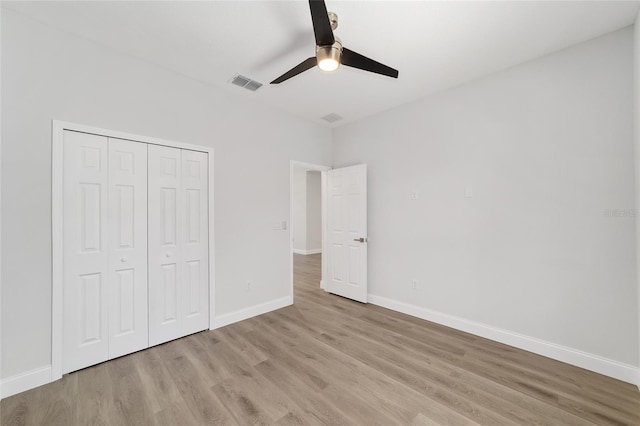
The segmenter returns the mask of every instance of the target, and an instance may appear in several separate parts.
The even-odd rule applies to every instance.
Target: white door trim
[[[290,160],[290,198],[289,227],[289,240],[290,246],[289,250],[290,262],[290,297],[292,304],[294,301],[294,284],[293,261],[294,250],[293,245],[293,230],[294,226],[293,219],[293,193],[294,167],[302,168],[308,171],[321,171],[321,224],[322,230],[321,234],[322,242],[322,255],[321,253],[322,265],[320,286],[324,289],[325,265],[324,258],[326,251],[325,243],[326,241],[326,211],[325,192],[326,172],[332,167],[298,161]]]
[[[209,329],[214,329],[215,307],[214,218],[214,148],[171,141],[88,126],[56,120],[52,120],[52,322],[51,382],[62,378],[63,294],[63,165],[63,135],[65,130],[94,134],[114,138],[203,152],[208,154],[208,186],[209,208],[208,216],[209,224]]]

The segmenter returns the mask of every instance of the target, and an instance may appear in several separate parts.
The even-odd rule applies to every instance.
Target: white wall
[[[2,126],[2,116],[0,112],[0,224],[2,221],[2,198],[1,194],[2,180],[2,158],[1,154]],[[0,308],[2,310],[2,268],[1,264],[2,254],[2,237],[1,239],[2,229],[0,225]],[[2,367],[3,361],[2,352],[2,316],[0,311],[0,380],[2,377]],[[2,64],[1,46],[0,47],[0,83],[2,78],[2,69],[1,62]],[[3,14],[2,9],[0,6],[0,36],[2,29],[2,16]],[[0,382],[0,398],[3,394],[3,387],[1,379]],[[0,110],[2,101],[1,88],[2,85],[0,84]]]
[[[307,218],[307,185],[306,178],[307,174],[306,169],[299,167],[293,167],[293,184],[292,189],[293,193],[292,202],[292,219],[293,245],[293,250],[299,252],[306,251],[307,244],[306,240],[307,228],[306,224]]]
[[[293,251],[299,254],[309,254],[320,253],[322,248],[321,217],[321,175],[319,171],[310,171],[303,166],[293,166],[293,173],[292,198],[292,213]]]
[[[636,208],[635,212],[636,222],[636,272],[637,292],[638,314],[638,344],[640,345],[640,10],[634,23],[634,135],[635,181],[635,186]],[[640,373],[639,371],[638,385],[640,388]],[[640,348],[639,349],[639,356],[638,365],[640,365]]]
[[[50,364],[51,248],[51,119],[57,119],[109,129],[215,147],[216,314],[220,315],[289,296],[289,231],[273,231],[272,226],[289,217],[289,165],[291,159],[320,164],[330,164],[330,130],[200,83],[45,26],[4,9],[2,15],[2,176],[2,378]],[[246,290],[245,280],[252,281],[251,291]]]
[[[635,274],[635,229],[633,216],[625,214],[634,208],[632,88],[633,29],[625,29],[334,130],[334,167],[367,162],[369,171],[369,289],[374,295],[571,348],[631,366],[638,366],[638,301]],[[465,186],[472,186],[473,198],[465,198]],[[610,210],[620,210],[623,217],[607,216]],[[418,190],[418,200],[411,200],[411,192]],[[419,281],[416,291],[411,288],[412,279]]]
[[[322,246],[321,202],[321,173],[318,171],[308,171],[306,177],[306,240],[307,250],[317,253],[321,252]]]

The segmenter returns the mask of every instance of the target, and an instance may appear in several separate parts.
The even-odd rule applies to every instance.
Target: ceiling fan
[[[344,47],[339,39],[332,32],[338,27],[338,17],[334,12],[327,12],[324,0],[309,0],[310,9],[316,43],[316,56],[307,59],[271,82],[271,84],[279,84],[317,65],[322,71],[335,71],[341,64],[347,66],[395,78],[398,78],[398,70],[394,69],[355,52]]]

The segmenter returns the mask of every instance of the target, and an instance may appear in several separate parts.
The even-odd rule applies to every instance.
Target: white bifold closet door
[[[154,345],[207,329],[209,324],[208,250],[208,166],[206,153],[154,145],[149,145],[148,150],[148,218],[149,288],[149,344]]]
[[[148,346],[147,275],[147,194],[147,144],[125,141],[84,133],[64,131],[64,198],[63,202],[64,234],[63,354],[63,373],[74,371]]]
[[[147,144],[109,138],[109,268],[110,298],[109,321],[109,359],[137,351],[148,347],[147,247]]]

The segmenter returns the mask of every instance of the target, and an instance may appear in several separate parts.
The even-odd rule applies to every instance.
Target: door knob
[[[363,243],[368,241],[366,237],[362,237],[360,238],[355,238],[354,241]]]
[[[127,260],[127,258],[126,257],[122,257],[120,260],[122,261],[120,262],[126,262]]]
[[[165,257],[166,256],[168,258],[170,258],[172,256],[171,253],[166,253]]]

